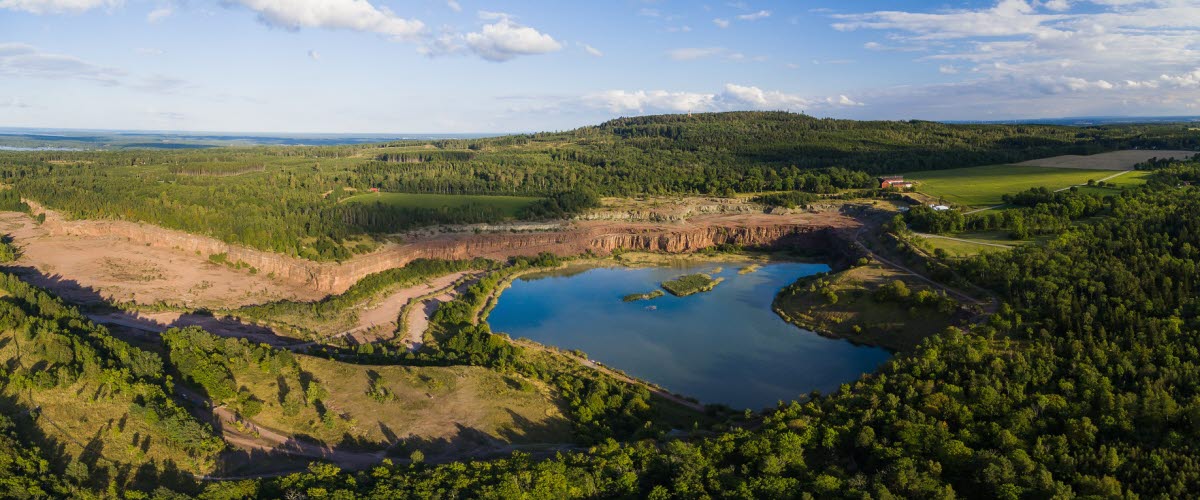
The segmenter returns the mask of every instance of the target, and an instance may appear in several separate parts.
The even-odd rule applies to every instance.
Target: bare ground
[[[0,212],[0,232],[11,236],[24,255],[9,269],[35,285],[50,289],[72,302],[84,304],[107,302],[133,302],[148,304],[163,301],[196,307],[226,308],[281,299],[314,300],[324,295],[314,290],[210,262],[206,257],[172,249],[141,244],[116,236],[87,237],[52,234],[21,213]]]
[[[403,318],[405,322],[405,337],[402,341],[412,352],[420,349],[424,344],[425,333],[428,329],[431,318],[441,304],[451,301],[473,284],[477,279],[465,281],[455,286],[453,282],[447,284],[441,288],[437,294],[424,300],[410,310],[407,317]]]
[[[1198,153],[1194,151],[1168,150],[1126,150],[1085,156],[1077,155],[1068,155],[1025,161],[1015,165],[1062,168],[1109,170],[1130,170],[1138,163],[1144,162],[1152,158],[1169,158],[1178,159],[1189,158]]]
[[[472,271],[463,271],[434,278],[428,282],[403,289],[396,292],[359,313],[359,320],[354,329],[338,334],[333,337],[352,337],[356,344],[367,343],[382,340],[388,334],[395,332],[401,312],[406,304],[423,296],[441,290],[451,289],[452,285],[466,275],[475,273]]]

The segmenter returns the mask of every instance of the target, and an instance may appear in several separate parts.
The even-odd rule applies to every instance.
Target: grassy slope
[[[363,193],[347,198],[342,202],[353,203],[381,203],[393,206],[410,208],[439,209],[445,207],[460,207],[475,204],[499,207],[510,217],[516,217],[519,211],[537,201],[536,197],[471,195],[420,194],[406,193]]]
[[[906,275],[876,264],[852,268],[829,276],[831,288],[838,296],[837,304],[832,304],[820,294],[801,291],[793,295],[782,292],[773,306],[785,319],[801,327],[831,336],[900,351],[909,351],[927,336],[940,332],[953,323],[953,319],[935,311],[922,309],[914,316],[907,307],[891,302],[880,303],[871,298],[870,293],[881,285],[896,280],[904,281],[913,292],[928,288],[925,284]]]
[[[1052,168],[1008,165],[988,166],[946,170],[918,172],[907,174],[906,178],[920,182],[917,188],[920,192],[954,203],[969,206],[983,206],[1000,204],[1002,195],[1016,193],[1030,188],[1043,187],[1053,190],[1085,183],[1089,180],[1097,180],[1113,175],[1114,171]],[[1132,172],[1113,179],[1115,183],[1128,185],[1142,181],[1140,173]]]
[[[13,386],[0,389],[0,412],[9,415],[21,413],[30,408],[39,408],[36,423],[41,432],[61,446],[66,455],[76,457],[87,462],[108,465],[114,462],[133,465],[135,469],[144,464],[151,464],[160,468],[169,462],[185,472],[200,473],[211,471],[214,464],[206,461],[198,461],[166,438],[160,429],[129,413],[134,396],[129,393],[115,393],[105,388],[100,381],[82,376],[77,382],[64,386],[17,391]],[[0,336],[0,361],[6,366],[16,362],[18,342],[12,332],[3,332]],[[22,363],[30,367],[41,361],[23,351]]]
[[[324,403],[335,416],[330,424],[323,423],[314,408],[309,405],[293,416],[284,415],[279,400],[279,388],[275,377],[253,368],[234,371],[234,378],[265,402],[263,412],[252,419],[258,424],[292,435],[304,435],[330,445],[353,443],[366,448],[382,448],[400,438],[412,437],[417,446],[429,451],[444,451],[447,447],[472,443],[455,443],[456,439],[488,437],[505,442],[570,442],[570,426],[553,396],[541,385],[478,367],[433,367],[365,366],[306,356],[297,356],[302,368],[327,388],[329,393]],[[379,402],[367,394],[372,374],[378,374],[395,397],[393,401]],[[462,435],[455,435],[456,426]]]

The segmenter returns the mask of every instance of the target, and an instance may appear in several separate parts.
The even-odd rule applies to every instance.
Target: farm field
[[[520,210],[536,202],[540,198],[530,197],[483,195],[458,195],[381,192],[360,194],[345,199],[342,203],[381,203],[395,207],[426,209],[457,208],[472,205],[481,205],[499,208],[507,217],[516,217]]]
[[[1095,170],[1129,170],[1134,168],[1135,164],[1147,161],[1152,158],[1158,158],[1187,159],[1198,153],[1194,151],[1170,150],[1124,150],[1085,156],[1079,155],[1067,155],[1038,159],[1018,163],[1015,165],[1026,166],[1084,169]]]
[[[1003,195],[1016,193],[1030,188],[1043,187],[1054,190],[1087,183],[1090,180],[1100,180],[1118,173],[1110,170],[1092,170],[1072,168],[1058,168],[1012,165],[995,165],[989,166],[910,173],[905,178],[919,182],[916,190],[927,195],[943,199],[950,203],[967,206],[985,206],[1001,204]],[[1132,185],[1142,182],[1146,172],[1129,172],[1109,181],[1119,185]]]

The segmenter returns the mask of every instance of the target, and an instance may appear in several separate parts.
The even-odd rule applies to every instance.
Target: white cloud
[[[1042,5],[1047,9],[1053,11],[1060,12],[1069,10],[1071,7],[1069,0],[1046,0]]]
[[[461,12],[462,8],[458,1],[454,0],[446,0],[446,4],[448,8],[449,8],[455,12]]]
[[[676,61],[687,61],[708,58],[723,55],[727,53],[727,49],[720,47],[706,47],[702,48],[681,48],[667,51],[667,56]]]
[[[647,109],[672,111],[676,112],[705,110],[711,107],[716,95],[685,92],[669,92],[664,90],[644,91],[637,91],[612,90],[586,96],[585,101],[596,107],[601,107],[617,113],[635,111],[644,113]]]
[[[143,91],[159,93],[168,93],[189,86],[186,81],[162,75],[139,76],[130,74],[122,69],[104,66],[88,62],[76,57],[68,55],[46,52],[34,46],[22,43],[0,43],[0,77],[8,77],[53,80],[82,80],[109,87],[125,87]]]
[[[149,48],[142,47],[134,49],[137,54],[149,56],[156,56],[163,55],[164,51],[160,49],[154,48]]]
[[[0,0],[0,9],[7,9],[37,14],[79,13],[102,7],[115,7],[122,4],[122,0]]]
[[[603,52],[588,44],[581,44],[584,50],[590,55],[597,57],[603,57]]]
[[[31,45],[20,43],[1,43],[0,48],[0,76],[49,79],[75,79],[88,80],[107,85],[118,85],[126,75],[124,71],[92,64],[72,56],[45,52]]]
[[[518,56],[542,54],[561,50],[562,44],[550,36],[534,29],[517,24],[507,16],[497,18],[496,23],[484,25],[480,31],[466,34],[464,40],[467,47],[477,55],[489,61],[500,62],[506,61]]]
[[[612,90],[586,95],[583,100],[586,104],[616,113],[639,112],[698,112],[744,110],[779,110],[802,111],[812,108],[821,109],[862,106],[858,102],[844,95],[812,99],[779,91],[764,90],[754,86],[747,86],[729,83],[719,92],[708,93],[658,90],[640,90],[636,91]]]
[[[751,57],[743,53],[732,51],[723,47],[688,47],[684,48],[673,49],[666,52],[667,57],[676,61],[692,61],[704,59],[720,58],[730,61],[740,62],[744,61],[765,62],[769,60],[768,56],[760,55]]]
[[[16,97],[10,97],[6,99],[0,99],[0,108],[31,108],[32,106]]]
[[[771,16],[771,12],[767,10],[761,10],[756,12],[747,14],[738,15],[737,17],[739,20],[752,21],[766,18]]]
[[[864,49],[926,53],[916,60],[939,63],[939,72],[971,78],[948,86],[911,86],[872,92],[871,105],[893,106],[911,115],[924,111],[929,118],[970,117],[972,113],[1011,113],[1021,115],[1144,114],[1196,106],[1200,99],[1187,84],[1200,59],[1200,3],[1193,0],[996,0],[989,6],[972,9],[947,9],[924,12],[895,10],[848,14],[830,14],[838,30],[878,30],[882,38],[864,44]],[[911,99],[906,106],[904,94]]]
[[[172,15],[174,10],[169,6],[164,6],[155,9],[148,13],[146,17],[147,22],[156,23]]]
[[[319,52],[315,50],[311,49],[307,51],[307,53],[308,57],[313,60],[316,61],[321,59],[321,56]]]
[[[402,18],[396,15],[386,8],[377,8],[366,0],[228,0],[226,1],[244,6],[258,13],[260,21],[268,25],[291,30],[306,28],[339,29],[375,33],[398,39],[413,40],[425,30],[422,21]]]
[[[713,19],[713,23],[717,26],[722,29],[726,28],[730,25],[730,21],[726,19],[718,18]]]

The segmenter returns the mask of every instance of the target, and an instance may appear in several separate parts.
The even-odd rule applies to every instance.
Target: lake
[[[873,370],[892,356],[885,349],[855,345],[847,341],[826,338],[783,321],[770,307],[776,293],[800,277],[830,270],[826,264],[770,263],[750,274],[737,274],[744,262],[694,262],[665,267],[634,268],[602,267],[575,269],[528,275],[517,280],[502,295],[488,320],[493,330],[563,348],[583,350],[592,359],[706,403],[723,403],[738,409],[759,409],[794,399],[813,390],[828,392]],[[668,295],[648,301],[622,302],[622,296],[656,290],[661,282],[687,273],[708,272],[720,266],[723,270],[712,275],[726,279],[712,291],[681,298]]]

